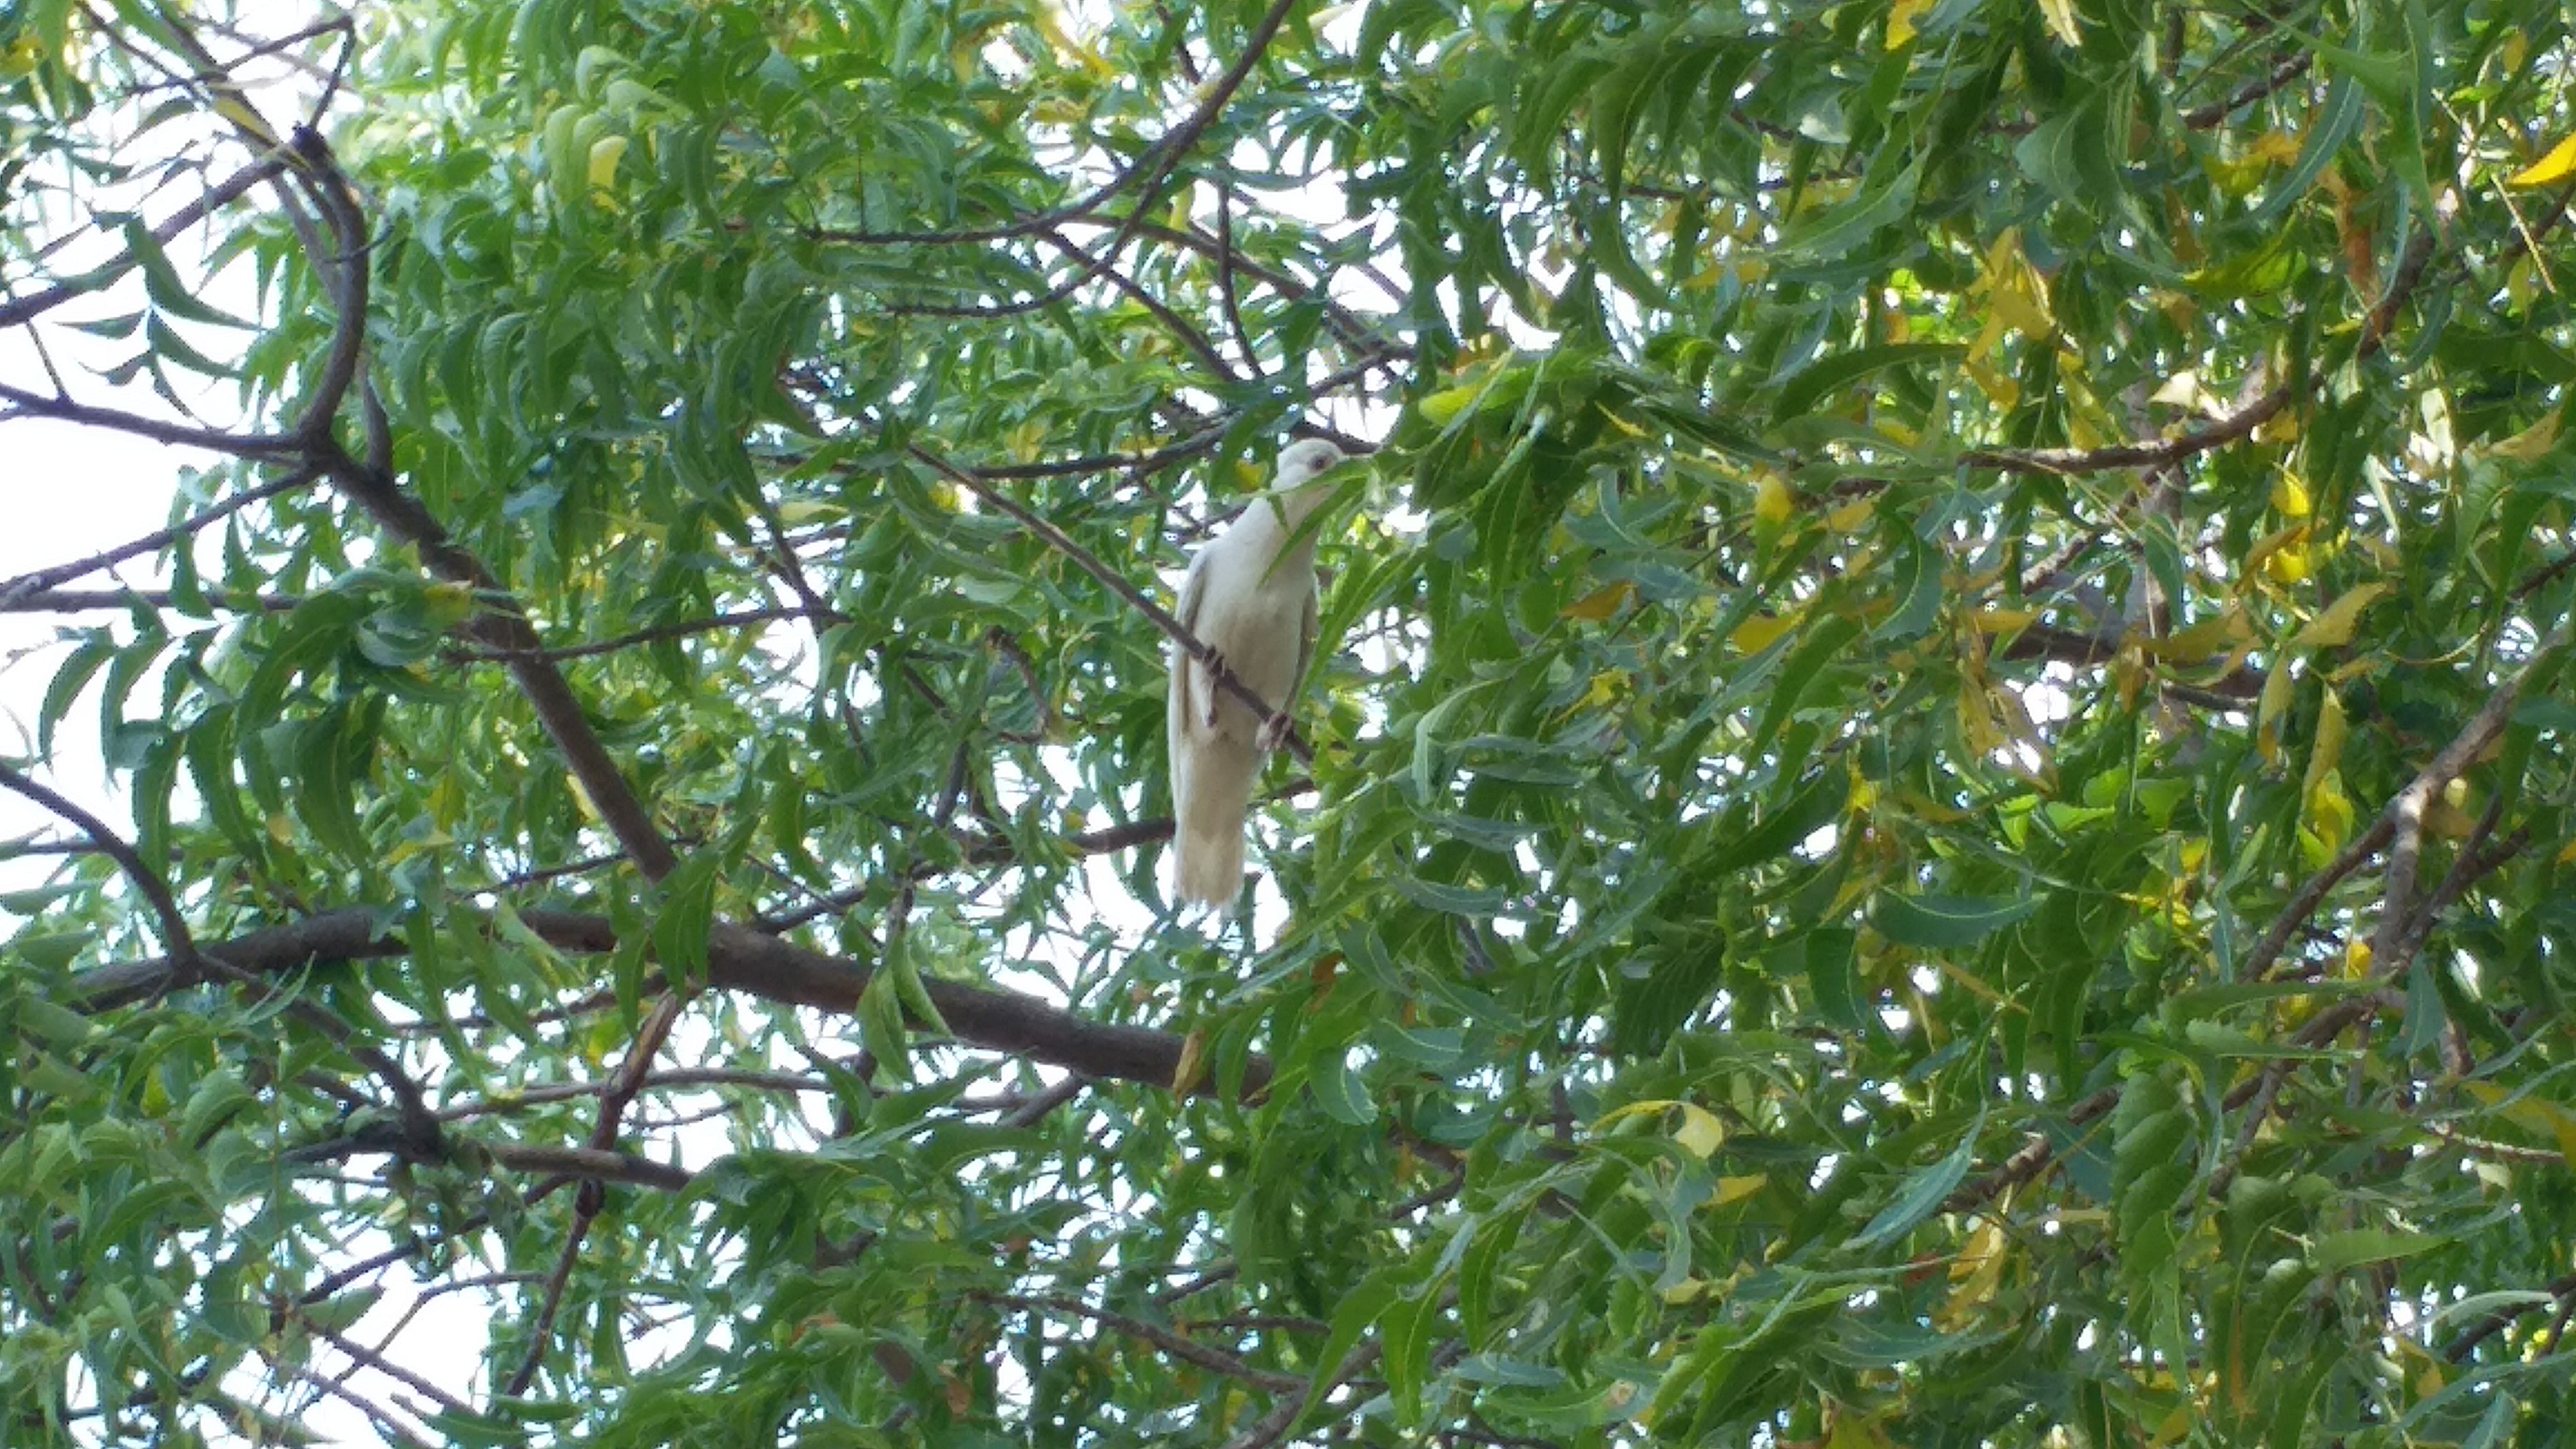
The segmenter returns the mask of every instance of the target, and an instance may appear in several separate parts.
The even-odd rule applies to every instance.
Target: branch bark
[[[1058,1066],[1086,1075],[1168,1088],[1181,1060],[1183,1035],[1151,1028],[1091,1021],[1063,1008],[1017,993],[933,978],[924,985],[961,1044]],[[710,985],[782,1004],[851,1016],[868,976],[867,967],[729,924],[716,927],[710,943]],[[278,975],[304,967],[401,956],[408,949],[397,935],[378,933],[372,913],[352,908],[248,933],[213,948],[244,973]],[[167,956],[96,969],[78,977],[68,1004],[91,1013],[112,1009],[187,983]],[[560,951],[605,954],[616,946],[613,927],[604,916],[538,909],[520,916],[530,929]],[[1269,1061],[1255,1056],[1245,1073],[1244,1092],[1256,1096],[1270,1081]]]

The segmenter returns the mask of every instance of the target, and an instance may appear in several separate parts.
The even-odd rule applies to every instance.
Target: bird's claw
[[[1227,672],[1228,667],[1222,654],[1210,649],[1207,660],[1209,683],[1205,721],[1206,728],[1213,730],[1217,727],[1220,686],[1217,680]]]
[[[1278,750],[1294,730],[1293,722],[1284,710],[1272,714],[1265,720],[1258,734],[1259,749],[1265,753]]]

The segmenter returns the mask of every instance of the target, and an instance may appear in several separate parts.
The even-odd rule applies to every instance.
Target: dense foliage
[[[64,419],[178,448],[168,531],[0,585],[0,605],[60,627],[7,675],[26,704],[4,783],[52,817],[16,844],[0,990],[0,1441],[684,1444],[1171,1444],[2490,1445],[2574,1436],[2576,795],[2564,643],[2576,583],[2570,30],[2556,0],[1368,0],[1350,5],[395,0],[305,22],[262,6],[34,0],[0,12],[0,419]],[[1298,432],[1375,445],[1325,524],[1324,654],[1260,815],[1262,884],[1228,925],[1165,908],[1161,629],[1172,572]]]

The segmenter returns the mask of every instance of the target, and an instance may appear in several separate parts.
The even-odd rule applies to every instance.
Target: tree
[[[2,412],[162,440],[183,456],[166,529],[0,586],[7,610],[61,621],[7,786],[53,818],[19,843],[0,1003],[0,1383],[8,1442],[268,1441],[335,1424],[398,1442],[2043,1445],[2547,1443],[2569,1434],[2576,902],[2566,666],[2571,564],[2568,19],[2542,0],[1919,0],[1126,6],[400,0],[297,27],[208,5],[29,3],[0,18]],[[1297,433],[1378,447],[1324,526],[1326,656],[1270,783],[1256,909],[1220,928],[1163,909],[1165,581]],[[423,1301],[490,1325],[480,1349],[416,1331]],[[97,710],[95,758],[55,737]]]

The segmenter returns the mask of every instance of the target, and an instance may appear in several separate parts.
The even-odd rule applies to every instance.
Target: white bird
[[[1241,887],[1247,810],[1261,761],[1280,740],[1316,645],[1319,615],[1313,532],[1304,527],[1330,491],[1310,484],[1345,456],[1329,442],[1307,440],[1291,445],[1279,458],[1273,493],[1256,500],[1193,556],[1183,583],[1176,617],[1186,630],[1210,647],[1231,673],[1271,706],[1278,729],[1269,731],[1241,700],[1218,685],[1208,669],[1175,644],[1166,717],[1175,812],[1174,852],[1179,900],[1228,912]]]

